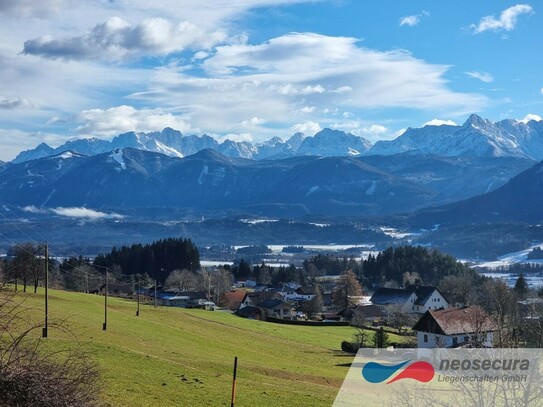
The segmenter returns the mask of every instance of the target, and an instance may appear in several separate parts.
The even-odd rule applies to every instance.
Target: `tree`
[[[384,331],[383,327],[380,327],[378,331],[374,332],[373,340],[373,344],[375,348],[385,348],[388,346],[389,342],[389,337],[388,332]]]
[[[520,274],[516,281],[514,286],[514,290],[517,295],[519,299],[525,299],[527,296],[529,289],[529,287],[525,277],[523,273],[520,273]]]
[[[399,306],[391,306],[391,312],[389,313],[388,322],[389,325],[398,330],[398,332],[400,335],[404,327],[415,325],[413,319],[409,314],[402,312],[401,307]]]
[[[201,274],[203,281],[203,285],[206,291],[210,294],[210,298],[217,304],[219,303],[222,296],[225,292],[229,292],[232,288],[234,279],[232,273],[228,271],[223,268],[219,268],[213,271],[202,270],[200,274]]]
[[[243,259],[241,259],[238,266],[233,268],[233,273],[236,279],[245,279],[251,276],[252,275],[252,271],[250,265]]]
[[[341,309],[347,308],[355,303],[356,301],[354,297],[358,297],[362,296],[362,290],[361,286],[352,270],[346,270],[338,279],[332,292],[332,303]]]
[[[10,269],[12,274],[16,280],[21,279],[23,283],[23,291],[26,292],[28,284],[32,283],[34,287],[34,291],[36,294],[40,279],[44,276],[43,246],[36,246],[31,243],[23,243],[12,248],[13,260],[11,260]]]
[[[317,286],[315,289],[315,295],[312,299],[308,301],[304,301],[302,305],[302,310],[309,318],[313,318],[316,314],[321,313],[324,305],[323,298],[320,287]]]
[[[504,347],[514,345],[515,340],[513,332],[518,329],[518,322],[516,312],[516,301],[512,292],[505,281],[498,279],[489,279],[484,282],[477,301],[493,320],[496,324],[498,329],[497,333],[498,347]]]
[[[200,286],[198,276],[194,273],[190,271],[183,269],[185,270],[175,270],[170,273],[167,278],[164,285],[166,289],[175,290],[179,292],[192,291],[196,290]]]

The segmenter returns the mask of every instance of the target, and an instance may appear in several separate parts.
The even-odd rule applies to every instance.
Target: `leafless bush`
[[[68,346],[62,347],[57,340],[53,346],[40,338],[42,325],[32,322],[30,310],[24,304],[24,297],[0,283],[0,407],[59,407],[78,406],[85,407],[98,406],[99,393],[97,368],[83,351]],[[65,335],[72,335],[62,322],[48,325],[56,332]]]

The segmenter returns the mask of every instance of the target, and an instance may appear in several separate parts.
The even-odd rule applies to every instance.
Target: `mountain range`
[[[276,137],[262,143],[238,142],[227,140],[220,142],[208,135],[185,135],[174,129],[166,128],[160,132],[142,133],[130,132],[118,135],[110,141],[94,138],[72,140],[54,149],[43,142],[34,149],[21,152],[11,163],[18,163],[55,155],[68,151],[90,156],[125,148],[134,148],[140,150],[160,153],[174,157],[185,157],[206,149],[212,149],[226,156],[259,160],[281,159],[298,156],[321,156],[325,157],[342,156],[396,155],[401,153],[461,157],[512,157],[525,158],[539,161],[543,159],[543,121],[527,121],[505,120],[494,123],[472,114],[463,125],[427,125],[421,128],[408,128],[402,135],[391,141],[379,141],[373,144],[365,138],[337,130],[325,129],[310,137],[298,132],[286,141]]]
[[[321,157],[313,156],[302,156],[273,160],[256,160],[228,157],[212,149],[206,149],[187,157],[180,158],[133,148],[125,148],[91,156],[66,151],[54,156],[12,164],[0,172],[0,195],[4,203],[21,207],[45,208],[66,207],[85,207],[102,210],[126,211],[140,209],[149,213],[149,208],[158,208],[155,212],[172,208],[182,208],[196,216],[212,213],[222,215],[226,213],[292,217],[314,214],[333,216],[374,216],[413,211],[427,206],[448,203],[491,191],[505,184],[509,179],[534,165],[534,161],[526,158],[508,157],[442,157],[422,155]]]
[[[511,222],[520,222],[528,224],[537,225],[543,221],[543,162],[539,162],[527,170],[522,172],[500,187],[485,194],[480,194],[464,200],[441,206],[421,210],[414,215],[415,222],[427,226],[435,223],[462,224],[477,224]]]

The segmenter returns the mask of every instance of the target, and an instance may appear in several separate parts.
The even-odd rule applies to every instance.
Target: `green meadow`
[[[351,339],[356,329],[349,327],[314,327],[283,325],[244,319],[222,311],[191,310],[143,305],[139,317],[135,316],[136,304],[132,301],[110,297],[108,301],[108,330],[103,332],[104,308],[104,297],[95,295],[49,290],[50,321],[63,321],[76,339],[50,327],[48,343],[53,346],[64,346],[68,343],[89,352],[91,358],[98,364],[102,379],[102,400],[112,406],[141,407],[153,405],[160,406],[230,406],[232,376],[234,357],[238,357],[237,391],[236,406],[266,407],[277,406],[331,406],[353,358],[339,351],[341,341]],[[36,294],[28,294],[22,306],[29,308],[33,319],[39,321],[43,315],[43,290]]]

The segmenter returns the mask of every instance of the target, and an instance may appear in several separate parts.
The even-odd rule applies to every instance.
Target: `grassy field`
[[[102,331],[103,313],[103,296],[49,290],[50,318],[54,320],[66,320],[65,324],[76,334],[83,349],[90,351],[99,366],[103,380],[103,400],[112,406],[229,406],[234,356],[238,357],[237,406],[331,406],[353,358],[339,351],[341,340],[350,340],[355,331],[352,327],[311,327],[282,325],[243,319],[225,312],[143,306],[139,317],[135,316],[135,302],[113,298],[109,298],[108,331]],[[29,295],[23,306],[31,308],[35,318],[39,320],[43,314],[43,291]],[[68,340],[61,333],[51,328],[48,341],[63,343]]]

